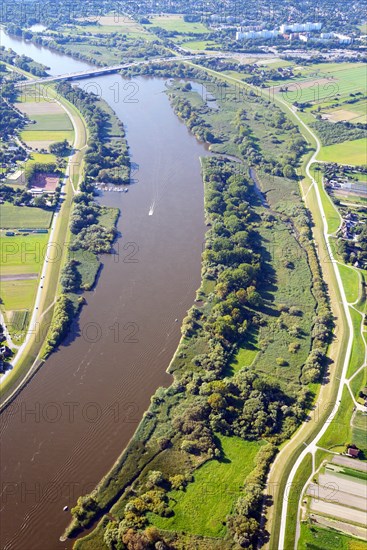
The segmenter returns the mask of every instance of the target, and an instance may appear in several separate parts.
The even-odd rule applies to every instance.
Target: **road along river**
[[[118,74],[81,82],[83,87],[101,94],[125,124],[134,168],[132,184],[128,193],[106,192],[100,199],[103,204],[122,209],[117,228],[121,235],[116,244],[116,254],[103,258],[103,266],[96,289],[86,294],[87,302],[66,341],[51,357],[0,418],[2,479],[0,504],[1,518],[1,549],[50,550],[71,548],[71,541],[60,542],[59,537],[71,517],[62,511],[64,506],[73,506],[78,496],[89,491],[110,468],[131,437],[156,388],[171,383],[166,370],[179,341],[181,320],[193,302],[200,280],[200,259],[204,238],[203,193],[199,157],[208,153],[193,137],[174,115],[165,92],[165,82],[159,79],[124,80]],[[19,40],[8,38],[2,31],[0,43],[49,66],[53,75],[89,68],[87,64]]]

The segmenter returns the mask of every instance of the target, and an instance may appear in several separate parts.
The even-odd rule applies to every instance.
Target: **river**
[[[87,303],[64,344],[50,358],[1,417],[1,549],[6,550],[54,550],[72,547],[72,541],[60,542],[59,538],[71,515],[62,511],[64,506],[73,506],[78,496],[91,490],[112,465],[131,437],[157,387],[170,384],[171,377],[165,373],[179,341],[181,321],[194,300],[196,290],[200,284],[200,260],[204,238],[203,193],[199,157],[208,153],[174,115],[165,92],[165,81],[155,78],[139,78],[129,82],[117,74],[81,82],[90,89],[94,87],[113,108],[125,125],[134,167],[133,182],[128,193],[107,192],[100,198],[103,204],[121,208],[118,229],[121,235],[116,244],[116,254],[104,257],[98,284],[92,292],[86,293]],[[7,36],[1,31],[1,44],[28,55],[50,67],[52,75],[88,68],[85,63]]]

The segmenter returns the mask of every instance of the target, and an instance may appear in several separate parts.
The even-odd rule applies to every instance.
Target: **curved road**
[[[323,232],[329,256],[332,263],[338,286],[340,293],[344,311],[347,321],[349,330],[349,334],[346,352],[335,405],[332,411],[319,431],[312,441],[306,446],[296,461],[288,477],[286,485],[289,487],[293,482],[296,473],[300,465],[307,454],[311,453],[314,458],[317,447],[317,441],[324,435],[340,406],[343,391],[346,383],[347,385],[347,372],[351,355],[354,336],[354,329],[348,303],[340,274],[330,243],[328,229],[327,220],[321,198],[320,190],[315,180],[310,171],[312,164],[315,163],[321,147],[321,144],[318,138],[301,119],[297,113],[287,104],[282,100],[278,100],[287,107],[314,139],[317,145],[316,150],[310,159],[306,167],[306,173],[315,189],[317,200],[323,223]],[[284,498],[282,508],[279,541],[279,549],[285,548],[285,534],[288,504],[288,500]]]

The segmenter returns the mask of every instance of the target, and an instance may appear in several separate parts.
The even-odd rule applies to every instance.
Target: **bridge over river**
[[[199,54],[198,55],[178,56],[156,58],[148,60],[138,61],[111,66],[91,68],[84,71],[44,77],[39,79],[34,79],[25,81],[21,81],[16,84],[16,87],[21,88],[28,86],[32,86],[36,84],[45,84],[49,82],[53,82],[65,80],[79,80],[84,78],[88,78],[92,76],[99,76],[114,73],[127,68],[142,65],[147,65],[162,62],[175,62],[208,58],[213,58],[213,55]],[[223,54],[219,57],[225,57]]]

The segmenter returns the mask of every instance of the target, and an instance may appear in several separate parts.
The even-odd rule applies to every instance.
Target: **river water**
[[[66,342],[51,357],[1,417],[1,549],[6,550],[53,550],[71,548],[72,541],[60,542],[59,537],[71,517],[61,509],[65,506],[73,506],[78,496],[91,490],[112,465],[131,437],[157,387],[170,384],[171,377],[165,373],[179,341],[181,321],[192,304],[200,281],[200,260],[204,238],[203,194],[199,157],[207,153],[174,114],[169,104],[163,80],[139,78],[129,82],[116,74],[80,82],[98,93],[111,105],[125,125],[134,167],[133,182],[128,193],[106,192],[101,198],[102,203],[122,209],[117,228],[121,235],[116,244],[116,254],[104,257],[98,284],[92,292],[86,293],[87,303]],[[8,36],[1,32],[0,43],[49,66],[53,75],[87,69],[87,64]]]

